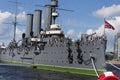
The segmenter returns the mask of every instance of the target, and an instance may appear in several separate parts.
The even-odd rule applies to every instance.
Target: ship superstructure
[[[0,54],[0,59],[4,61],[8,61],[12,62],[16,61],[17,62],[21,62],[35,64],[41,64],[53,66],[71,67],[76,68],[84,68],[93,69],[93,64],[92,66],[91,58],[93,58],[96,66],[99,69],[104,69],[105,67],[105,56],[106,44],[106,40],[104,36],[95,36],[96,33],[90,34],[91,35],[86,34],[82,34],[80,40],[73,41],[72,39],[68,38],[65,37],[63,32],[61,29],[60,25],[55,23],[57,16],[58,18],[59,14],[57,10],[58,6],[58,0],[51,0],[51,4],[47,5],[45,5],[45,14],[44,25],[44,29],[42,29],[41,24],[41,22],[42,10],[35,10],[34,16],[33,14],[27,14],[27,20],[26,33],[23,33],[22,35],[22,39],[17,42],[14,41],[9,44],[7,48],[2,49],[1,53]],[[33,16],[34,17],[34,25],[33,23]],[[21,44],[18,43],[22,42],[21,43]]]

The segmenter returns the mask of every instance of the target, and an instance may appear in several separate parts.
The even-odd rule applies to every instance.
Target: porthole
[[[89,52],[92,53],[92,51]]]
[[[84,53],[86,53],[85,50]]]
[[[100,43],[103,44],[103,42]]]
[[[98,46],[97,50],[101,49],[99,48]]]

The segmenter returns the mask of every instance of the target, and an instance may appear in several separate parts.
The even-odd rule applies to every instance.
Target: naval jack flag
[[[104,27],[110,29],[115,30],[115,29],[111,24],[106,21],[104,21]]]

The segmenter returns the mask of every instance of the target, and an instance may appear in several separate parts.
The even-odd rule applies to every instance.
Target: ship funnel
[[[52,22],[52,10],[51,5],[46,5],[45,8],[45,14],[44,27],[46,31],[50,30],[50,26]]]
[[[34,35],[35,37],[39,37],[41,29],[41,21],[42,11],[40,10],[35,10],[34,19]]]
[[[52,7],[58,7],[58,0],[51,0],[51,3]]]
[[[32,33],[33,21],[33,14],[27,14],[27,22],[26,33],[26,37],[29,38],[30,36],[31,31]]]

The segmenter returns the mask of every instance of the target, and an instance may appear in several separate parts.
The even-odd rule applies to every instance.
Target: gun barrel
[[[96,32],[95,32],[91,34],[86,36],[87,37],[89,37],[96,34]]]

